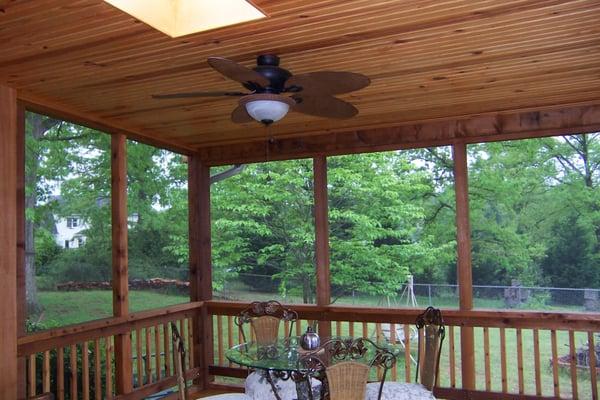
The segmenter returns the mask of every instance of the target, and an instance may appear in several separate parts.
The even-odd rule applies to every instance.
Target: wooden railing
[[[112,318],[32,334],[19,338],[18,355],[27,361],[27,396],[52,391],[59,400],[74,399],[140,399],[175,385],[173,353],[169,323],[176,323],[184,339],[187,350],[188,380],[197,377],[207,366],[194,359],[192,319],[199,316],[204,307],[213,318],[214,364],[209,367],[209,372],[218,378],[213,385],[225,385],[237,391],[234,378],[244,378],[248,371],[231,364],[225,357],[225,350],[241,342],[242,338],[233,320],[248,304],[233,302],[210,301],[185,304],[132,314],[123,318]],[[439,381],[435,391],[437,398],[459,399],[598,399],[598,385],[595,352],[586,351],[592,368],[580,368],[576,361],[577,350],[590,344],[592,349],[598,340],[595,334],[600,332],[600,314],[511,311],[471,311],[443,310],[447,329],[441,360]],[[394,381],[414,381],[417,340],[411,327],[421,309],[360,308],[340,306],[293,305],[300,319],[293,332],[298,335],[304,331],[309,322],[315,320],[330,323],[332,335],[365,336],[403,346],[403,354],[389,376]],[[116,395],[115,338],[118,334],[131,337],[133,391],[125,395]],[[476,389],[468,390],[462,388],[460,330],[473,327],[475,339]],[[289,333],[291,326],[284,323],[281,334]]]
[[[592,368],[579,368],[576,361],[576,351],[590,343],[592,350],[597,340],[595,334],[600,332],[600,314],[511,311],[471,311],[443,310],[447,329],[441,360],[439,381],[435,391],[436,397],[453,399],[598,399],[598,385],[595,351],[586,351]],[[391,374],[391,380],[413,382],[415,367],[413,359],[417,356],[417,341],[411,329],[420,310],[408,309],[360,308],[340,306],[323,307],[307,305],[292,306],[298,313],[302,323],[297,326],[296,334],[304,330],[308,320],[331,321],[333,335],[365,336],[397,344],[405,350]],[[213,315],[215,350],[215,360],[209,371],[214,375],[241,378],[247,374],[246,370],[232,366],[224,356],[224,349],[239,343],[241,339],[237,328],[233,323],[233,318],[248,305],[244,303],[208,301],[207,305],[209,313]],[[466,327],[474,329],[476,354],[476,390],[462,389],[460,339],[460,330]]]
[[[198,302],[173,306],[161,309],[135,313],[123,318],[112,318],[35,333],[20,338],[18,342],[18,356],[27,359],[27,396],[48,392],[53,392],[58,400],[73,399],[140,399],[175,385],[174,353],[172,344],[170,323],[175,322],[184,341],[187,351],[186,366],[194,366],[193,353],[193,328],[192,318],[196,317],[203,304]],[[131,339],[132,359],[133,393],[117,396],[115,389],[116,372],[114,343],[116,335],[128,335]],[[198,368],[189,368],[186,373],[189,380],[198,375]]]

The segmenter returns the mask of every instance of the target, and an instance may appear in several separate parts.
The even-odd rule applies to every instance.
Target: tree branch
[[[214,175],[210,177],[210,184],[213,184],[231,177],[236,175],[240,173],[245,169],[246,165],[242,164],[239,164],[235,165],[231,168],[220,173]]]

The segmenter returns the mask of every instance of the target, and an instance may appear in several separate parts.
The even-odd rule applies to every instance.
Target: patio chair
[[[187,384],[184,373],[185,369],[185,349],[184,344],[177,327],[175,323],[171,322],[173,346],[174,351],[176,351],[175,364],[175,368],[177,380],[178,392],[177,400],[191,400],[188,395]],[[233,394],[226,394],[203,397],[203,399],[218,400],[250,400],[250,398],[244,394],[238,393]]]
[[[319,398],[326,400],[365,400],[369,373],[372,367],[379,368],[383,371],[378,385],[382,390],[388,371],[396,364],[396,356],[389,350],[379,346],[368,338],[346,339],[335,338],[326,342],[318,349],[302,356],[299,360],[298,370],[305,371],[303,379],[318,379],[321,383]],[[316,400],[315,396],[311,393],[311,400]]]
[[[419,332],[418,336],[419,340],[416,374],[416,383],[407,383],[387,382],[383,385],[367,384],[366,400],[380,399],[383,400],[435,400],[432,391],[437,381],[441,348],[445,334],[445,329],[442,316],[440,310],[429,306],[416,320],[416,326]]]
[[[248,341],[245,333],[244,326],[250,325],[257,344],[262,345],[267,345],[274,344],[278,338],[280,324],[282,320],[290,323],[288,337],[293,331],[293,327],[299,317],[296,312],[283,306],[282,304],[274,300],[262,302],[254,302],[237,316],[235,320],[236,325],[240,328],[244,342]]]
[[[274,300],[262,302],[254,302],[236,317],[235,322],[239,328],[244,342],[248,342],[244,327],[249,325],[255,342],[259,346],[268,346],[273,345],[277,342],[279,335],[279,329],[282,321],[290,323],[288,337],[291,335],[298,316],[296,312],[283,306],[282,304]],[[296,388],[295,384],[291,379],[283,380],[272,376],[271,383],[265,378],[264,374],[269,372],[264,371],[260,372],[254,371],[245,379],[245,393],[249,396],[254,399],[266,400],[271,399],[276,400],[277,396],[273,393],[275,389],[282,400],[296,397]]]

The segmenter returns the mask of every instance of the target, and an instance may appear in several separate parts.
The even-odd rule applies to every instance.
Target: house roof
[[[9,2],[0,11],[0,81],[19,89],[19,98],[33,110],[58,110],[73,117],[97,122],[98,126],[126,132],[186,152],[206,146],[264,139],[267,135],[287,137],[388,126],[512,110],[535,110],[558,106],[600,103],[600,2],[594,0],[570,1],[538,0],[427,0],[419,1],[397,0],[252,0],[269,18],[173,39],[153,29],[100,0],[41,0]],[[153,100],[151,94],[203,90],[239,90],[241,86],[222,77],[205,63],[208,56],[224,56],[250,67],[260,53],[276,53],[282,58],[282,65],[296,74],[318,70],[345,70],[367,74],[372,80],[371,87],[340,97],[357,105],[361,114],[349,120],[333,120],[291,113],[267,131],[257,123],[238,125],[228,119],[237,99]]]

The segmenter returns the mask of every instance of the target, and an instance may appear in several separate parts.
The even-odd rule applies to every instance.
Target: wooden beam
[[[191,301],[203,301],[212,299],[211,230],[210,209],[210,168],[195,155],[189,157],[188,164],[189,228],[190,295]],[[208,314],[206,307],[203,307],[194,319],[193,338],[194,343],[193,347],[195,366],[200,368],[200,376],[196,384],[201,388],[206,388],[210,381],[208,366],[213,363],[213,332],[212,315]]]
[[[200,157],[209,165],[223,165],[237,163],[259,162],[268,160],[281,160],[313,157],[317,155],[336,155],[449,145],[456,143],[474,143],[593,132],[600,131],[600,105],[587,105],[537,111],[495,113],[455,119],[430,121],[421,123],[383,128],[352,130],[336,133],[326,132],[301,138],[283,138],[228,145],[204,147],[199,149]]]
[[[19,92],[19,101],[27,110],[84,126],[104,132],[114,134],[124,134],[130,139],[156,147],[162,148],[186,155],[191,154],[194,150],[190,147],[171,141],[160,139],[158,134],[151,132],[143,132],[139,130],[129,128],[118,123],[96,116],[85,113],[81,113],[61,104],[38,97]]]
[[[21,103],[17,103],[17,190],[16,194],[17,214],[17,318],[17,333],[20,338],[26,334],[26,321],[27,317],[26,294],[25,249],[25,178],[25,110]],[[26,398],[26,358],[19,358],[18,365],[18,398]]]
[[[457,272],[459,291],[459,309],[465,311],[473,310],[473,297],[471,251],[470,224],[469,217],[467,149],[466,144],[454,144],[453,150],[456,209],[457,241]],[[474,333],[472,327],[461,327],[461,354],[462,384],[464,389],[475,389],[475,362]]]
[[[18,372],[17,351],[17,230],[17,154],[18,150],[17,139],[17,95],[16,90],[0,85],[0,208],[2,215],[0,222],[0,293],[2,293],[2,300],[0,304],[0,314],[2,318],[0,325],[0,353],[2,357],[2,371],[0,375],[0,399],[17,399]]]
[[[331,302],[330,263],[329,248],[328,198],[327,179],[327,161],[326,157],[321,156],[313,158],[314,194],[315,242],[316,268],[316,298],[318,306],[328,306]],[[320,320],[319,323],[319,334],[323,337],[331,337],[331,321]]]
[[[127,157],[126,146],[127,140],[125,134],[113,134],[111,140],[111,190],[112,202],[112,275],[113,297],[113,316],[118,317],[125,317],[129,314],[128,279],[128,223],[127,200]],[[133,379],[131,337],[127,334],[115,335],[115,366],[116,386],[117,394],[130,393],[133,389]]]

